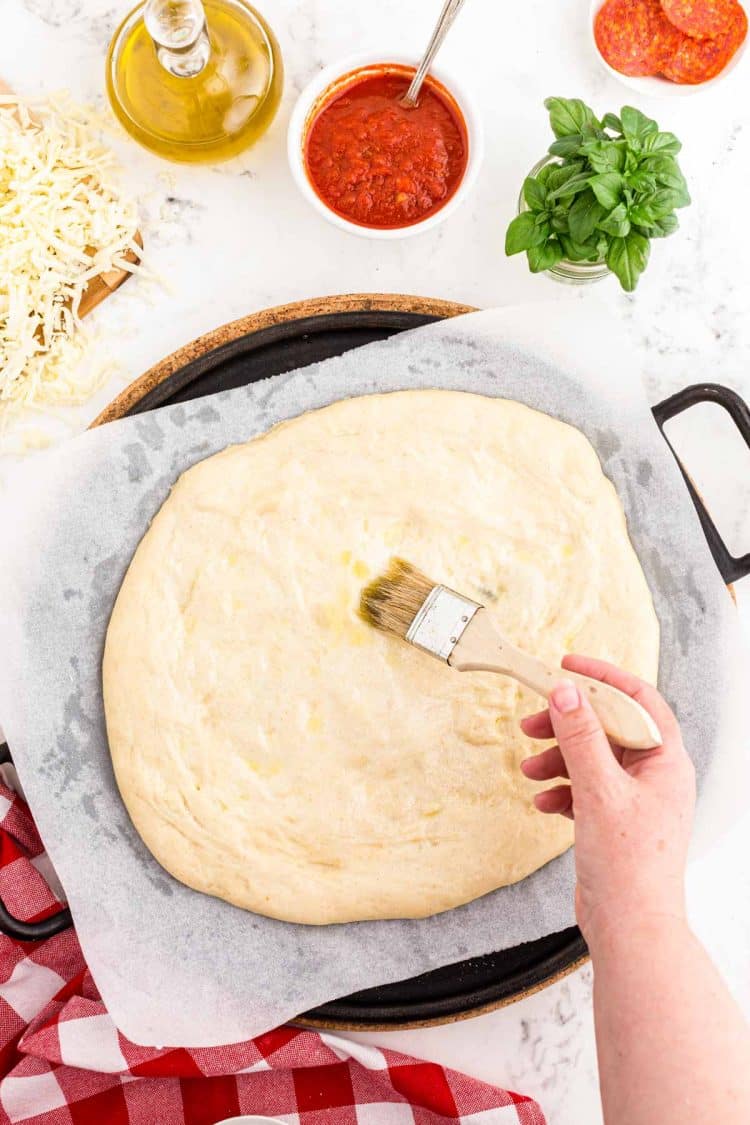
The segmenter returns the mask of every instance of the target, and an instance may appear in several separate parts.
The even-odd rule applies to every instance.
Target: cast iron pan
[[[97,420],[96,424],[243,385],[325,359],[432,321],[470,311],[467,306],[412,297],[359,295],[298,303],[251,316],[204,336],[153,368],[123,392]],[[536,991],[577,967],[588,955],[580,930],[572,928],[514,948],[459,963],[407,980],[337,999],[301,1016],[299,1021],[317,1026],[365,1029],[390,1028],[447,1022],[495,1008]],[[733,391],[714,385],[690,387],[659,404],[653,411],[659,426],[697,402],[712,401],[727,409],[750,447],[750,411]],[[730,583],[750,572],[750,554],[738,559],[729,554],[690,480],[684,475],[722,578]],[[73,924],[67,908],[51,917],[27,924],[12,917],[0,902],[0,931],[21,940],[40,940]]]

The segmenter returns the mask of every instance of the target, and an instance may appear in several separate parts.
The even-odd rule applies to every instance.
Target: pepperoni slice
[[[649,54],[654,37],[657,17],[664,18],[659,0],[607,0],[596,15],[594,30],[596,44],[605,61],[618,72],[632,76],[646,76],[658,73],[659,63]]]
[[[737,0],[660,0],[663,10],[670,22],[685,34],[698,39],[722,37],[729,33],[736,22],[745,15]]]
[[[699,40],[686,35],[673,55],[661,65],[661,72],[665,78],[680,84],[697,84],[705,82],[715,77],[725,68],[745,39],[748,25],[744,10],[737,5],[740,14],[723,35],[713,38]]]
[[[646,56],[653,69],[648,73],[655,74],[662,73],[664,67],[675,55],[684,42],[685,35],[667,18],[660,5],[658,13],[654,15],[652,27],[652,39]]]

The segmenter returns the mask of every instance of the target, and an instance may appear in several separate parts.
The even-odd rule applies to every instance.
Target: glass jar
[[[582,285],[601,280],[612,274],[605,261],[587,262],[573,262],[563,258],[554,266],[545,272],[551,277],[560,282],[573,285]],[[552,163],[559,163],[558,157],[548,154],[537,162],[527,175],[535,178],[542,168]],[[529,210],[522,188],[518,202],[518,214]]]

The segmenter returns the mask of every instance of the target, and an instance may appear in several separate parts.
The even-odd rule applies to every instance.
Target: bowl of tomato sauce
[[[353,56],[320,72],[301,94],[291,116],[288,135],[288,156],[294,179],[305,198],[327,221],[354,234],[379,239],[401,238],[429,230],[448,218],[467,196],[476,181],[483,154],[483,139],[480,119],[470,95],[456,80],[433,68],[424,83],[417,106],[409,109],[400,104],[415,72],[414,64],[402,58],[370,53]]]

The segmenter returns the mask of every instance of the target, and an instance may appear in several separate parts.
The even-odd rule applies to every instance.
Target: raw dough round
[[[540,699],[506,678],[486,673],[460,673],[363,623],[356,614],[361,588],[399,554],[424,572],[487,604],[510,639],[553,663],[570,649],[609,659],[654,682],[657,673],[658,625],[647,584],[628,536],[622,507],[587,438],[566,424],[512,401],[448,391],[409,391],[344,400],[276,427],[266,435],[202,461],[183,474],[138,547],[120,591],[108,629],[103,668],[107,729],[118,785],[136,828],[161,865],[187,885],[265,915],[310,924],[433,915],[525,877],[571,846],[574,831],[568,819],[540,815],[532,806],[533,785],[519,773],[519,761],[538,747],[519,733],[518,718],[540,707]]]

